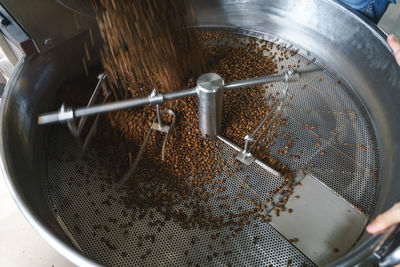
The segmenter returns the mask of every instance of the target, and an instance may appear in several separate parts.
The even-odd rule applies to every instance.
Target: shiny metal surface
[[[280,100],[280,103],[275,105],[251,134],[245,136],[244,139],[244,148],[242,153],[244,157],[245,158],[249,156],[250,156],[251,152],[265,134],[269,128],[276,119],[282,115],[282,107],[285,100],[285,98],[287,90],[287,84],[282,95],[284,96],[282,100]],[[260,129],[266,124],[266,126],[263,131],[259,134]],[[256,135],[258,135],[256,139],[255,140]],[[252,143],[250,146],[250,142]]]
[[[394,226],[389,229],[383,233],[375,235],[368,240],[368,242],[360,242],[360,244],[357,248],[353,249],[352,253],[348,253],[339,259],[332,263],[328,265],[329,267],[340,266],[353,266],[359,264],[359,266],[364,266],[368,267],[373,266],[380,266],[380,264],[384,265],[393,266],[398,262],[398,258],[396,254],[397,250],[397,247],[392,247],[394,254],[386,254],[386,250],[384,254],[376,253],[383,251],[379,251],[382,246],[386,246],[387,241],[393,237],[397,239],[395,240],[400,240],[398,231],[397,226]],[[387,257],[388,261],[386,262]]]
[[[198,227],[191,229],[183,229],[176,223],[172,221],[163,221],[163,217],[159,217],[158,213],[154,211],[154,219],[147,216],[142,217],[130,209],[125,209],[124,204],[119,204],[116,200],[122,195],[115,190],[98,190],[105,184],[100,180],[96,179],[102,171],[102,167],[97,160],[102,158],[90,153],[97,167],[86,177],[78,174],[73,166],[77,164],[85,168],[90,167],[80,160],[81,154],[67,130],[63,127],[57,127],[49,143],[48,172],[46,187],[49,191],[49,206],[57,211],[54,215],[63,222],[65,232],[73,238],[86,255],[95,259],[107,266],[184,266],[188,265],[213,266],[217,264],[223,266],[235,263],[239,266],[256,266],[272,264],[276,266],[286,265],[288,259],[292,259],[294,267],[305,263],[309,266],[315,266],[301,252],[297,250],[269,224],[259,224],[256,228],[251,225],[244,227],[243,232],[236,233],[232,237],[232,231],[228,228],[215,231]],[[220,176],[226,178],[227,193],[235,194],[240,183],[240,179],[248,172],[253,173],[248,182],[255,188],[242,193],[256,198],[258,193],[265,197],[265,190],[270,190],[282,181],[282,177],[275,177],[261,168],[256,164],[252,164],[243,173],[228,178],[226,172]],[[234,150],[227,146],[222,146],[224,158],[227,162],[232,162]],[[228,203],[234,209],[241,207],[251,207],[246,199],[238,198],[235,204]],[[220,202],[212,198],[207,206],[217,212],[219,208]],[[161,231],[154,227],[148,226],[155,220],[162,220]],[[137,244],[145,235],[154,235],[155,239],[151,241],[143,238],[143,243]],[[214,251],[220,255],[211,261],[208,257]],[[108,240],[116,249],[111,249],[101,241]],[[253,243],[253,236],[259,236],[260,240],[256,247]],[[192,199],[180,200],[180,203],[190,205]],[[68,184],[69,180],[62,177],[75,177],[72,185]],[[116,218],[118,223],[110,223],[106,218]],[[223,240],[213,239],[213,235],[218,233]],[[140,257],[150,250],[151,254],[147,258]],[[72,161],[64,162],[63,158],[76,158]],[[102,224],[106,229],[93,230]],[[229,255],[225,256],[223,252],[233,250]],[[185,257],[184,250],[190,250],[189,254]],[[101,204],[109,198],[110,204]],[[126,257],[120,255],[125,251]],[[62,156],[61,160],[56,155]],[[91,192],[90,196],[85,192]],[[124,209],[127,213],[124,217]],[[79,214],[78,218],[73,214]]]
[[[61,108],[59,112],[53,112],[41,114],[38,117],[38,124],[48,124],[73,120],[75,118],[90,116],[129,108],[138,107],[146,105],[155,105],[160,104],[164,102],[164,100],[170,100],[178,98],[196,95],[196,89],[194,88],[184,90],[170,93],[163,95],[164,94],[151,95],[145,98],[138,98],[127,100],[96,105],[89,107],[78,108],[74,110],[70,108],[62,110]]]
[[[354,240],[358,238],[366,224],[368,217],[338,195],[315,178],[308,174],[301,182],[302,185],[295,188],[292,195],[288,201],[287,208],[292,210],[292,213],[281,213],[280,216],[274,216],[271,223],[280,233],[288,239],[296,238],[298,241],[292,244],[305,254],[310,259],[319,266],[324,266],[341,256],[351,249]]]
[[[390,253],[384,260],[379,263],[379,266],[385,267],[389,267],[394,265],[395,264],[399,264],[400,262],[400,246],[398,246],[395,250]]]
[[[202,26],[214,26],[240,29],[251,29],[262,38],[268,32],[270,40],[285,46],[303,49],[310,58],[317,57],[338,74],[352,88],[367,110],[363,116],[370,117],[373,124],[373,130],[378,138],[377,147],[380,156],[377,161],[381,171],[382,180],[377,180],[379,193],[372,217],[388,208],[399,199],[400,180],[397,176],[400,172],[400,145],[397,140],[400,136],[400,106],[400,71],[389,49],[377,28],[333,1],[310,0],[244,1],[219,1],[203,0],[194,2],[199,21]],[[54,247],[77,265],[97,265],[91,260],[80,252],[66,236],[49,208],[43,183],[46,168],[43,164],[47,130],[37,125],[36,119],[39,114],[57,107],[55,88],[59,88],[62,82],[78,73],[83,52],[82,41],[76,39],[68,44],[46,54],[26,58],[19,63],[6,88],[6,93],[1,105],[1,146],[2,168],[11,191],[22,211],[38,232]],[[369,256],[378,243],[383,239],[382,235],[370,237],[365,232],[360,240],[352,250],[336,262],[333,266],[352,266]],[[55,180],[50,183],[55,186],[59,180]],[[55,165],[53,169],[60,176]]]
[[[25,55],[31,55],[38,52],[37,48],[34,43],[34,42],[24,31],[18,23],[6,9],[0,4],[0,22],[1,34],[6,37],[9,42],[10,42],[16,47]],[[1,47],[4,47],[3,43]],[[17,63],[15,62],[14,66]]]
[[[298,81],[301,74],[299,72],[295,71],[288,71],[283,74],[271,75],[270,76],[258,77],[250,79],[228,83],[224,86],[224,89],[229,90],[234,89],[243,88],[256,85],[265,84],[274,82],[285,81],[289,82]]]
[[[246,165],[250,165],[253,163],[257,164],[258,165],[265,170],[270,173],[274,176],[279,177],[281,177],[281,174],[277,171],[269,166],[263,162],[254,157],[248,162],[246,162]],[[217,138],[221,141],[241,154],[243,153],[243,149],[238,146],[224,137],[220,135],[218,135]],[[248,156],[247,160],[249,158]]]
[[[77,108],[78,109],[66,108],[67,107],[62,108],[57,112],[52,112],[40,114],[38,118],[38,124],[49,124],[59,122],[63,122],[72,120],[76,118],[85,117],[118,110],[143,106],[146,105],[162,104],[165,100],[170,100],[183,97],[193,96],[197,94],[198,96],[202,95],[202,91],[197,90],[197,88],[191,88],[164,94],[150,95],[145,98],[138,98],[103,104]],[[231,82],[224,86],[227,90],[239,89],[251,86],[260,85],[272,82],[287,81],[289,82],[298,81],[300,76],[305,77],[310,74],[320,72],[319,70],[313,71],[298,72],[296,71],[287,72],[283,74],[264,76],[250,79]]]
[[[265,134],[276,119],[282,115],[282,110],[281,105],[283,105],[284,98],[282,99],[280,104],[276,104],[272,109],[265,117],[252,133],[245,136],[244,139],[244,148],[236,157],[238,160],[247,165],[249,165],[257,159],[251,153],[260,140],[265,137]],[[260,134],[259,132],[266,123],[264,129]],[[257,134],[257,138],[255,138],[256,136]],[[284,91],[287,92],[287,90]]]
[[[14,68],[17,63],[18,62],[16,57],[12,51],[9,45],[9,44],[3,35],[0,35],[0,49],[1,47],[0,54],[0,71],[5,80],[8,80]]]
[[[372,217],[386,210],[400,198],[395,192],[400,186],[400,181],[398,177],[400,169],[396,164],[400,159],[399,147],[400,125],[398,119],[400,112],[400,71],[387,44],[383,34],[376,26],[359,15],[347,10],[345,6],[335,1],[224,1],[220,5],[210,0],[195,2],[197,7],[199,21],[201,25],[236,27],[268,33],[277,37],[270,40],[284,45],[289,43],[304,49],[311,55],[317,56],[333,69],[353,88],[365,104],[374,123],[374,128],[378,136],[382,160],[383,177],[379,189],[378,200]],[[346,259],[343,266],[351,266],[358,262],[365,257],[364,249],[357,250],[358,243]],[[365,232],[362,237],[364,248],[373,244],[383,236],[369,238]]]
[[[91,96],[87,105],[87,107],[89,107],[93,105],[97,99],[101,89],[103,89],[103,83],[106,77],[106,76],[103,72],[98,78],[99,80],[93,92],[92,96]],[[87,117],[82,117],[79,121],[77,129],[78,129],[78,135],[82,131],[84,127],[87,120]],[[106,90],[103,90],[104,93],[104,96],[106,96],[108,92],[104,92]]]
[[[34,117],[48,108],[53,108],[57,92],[53,89],[58,87],[65,81],[83,73],[83,67],[79,67],[81,58],[84,54],[82,43],[90,39],[89,34],[83,33],[74,39],[44,55],[38,56],[23,57],[17,65],[6,86],[1,105],[2,115],[0,119],[1,131],[1,161],[2,171],[12,195],[21,211],[29,222],[44,239],[54,248],[75,264],[82,266],[88,265],[99,266],[98,264],[84,256],[67,238],[50,209],[46,208],[47,204],[46,194],[43,185],[44,142],[47,136],[47,130],[37,128]],[[68,50],[68,55],[64,52]]]
[[[201,75],[198,79],[196,89],[198,97],[198,106],[199,124],[199,128],[203,138],[210,139],[216,139],[221,129],[223,108],[223,102],[224,82],[222,78],[217,74],[211,73]]]

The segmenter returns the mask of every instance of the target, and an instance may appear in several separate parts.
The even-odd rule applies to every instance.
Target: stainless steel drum
[[[188,230],[171,221],[166,222],[155,212],[153,218],[132,219],[131,211],[117,200],[124,193],[117,193],[96,177],[102,168],[97,154],[92,152],[90,164],[81,160],[81,151],[65,126],[46,127],[37,125],[38,115],[56,109],[60,103],[59,89],[68,81],[74,81],[83,73],[82,58],[85,52],[83,43],[90,42],[90,33],[83,33],[64,43],[39,55],[29,56],[20,61],[7,85],[1,108],[2,167],[11,191],[21,210],[32,225],[54,248],[77,265],[103,265],[120,266],[139,265],[162,266],[300,266],[331,265],[352,266],[358,263],[385,262],[384,256],[395,247],[396,235],[391,232],[371,237],[363,230],[369,220],[388,208],[399,199],[397,192],[400,188],[399,173],[400,148],[397,140],[400,136],[400,70],[380,30],[360,16],[351,12],[337,2],[316,0],[240,1],[204,1],[193,1],[200,28],[212,31],[233,32],[269,41],[298,53],[285,62],[290,65],[301,64],[304,70],[320,69],[320,73],[293,83],[290,89],[296,96],[293,101],[293,109],[285,111],[290,121],[289,130],[302,141],[295,147],[304,154],[300,161],[282,155],[274,150],[273,155],[293,169],[306,171],[288,203],[294,213],[273,217],[271,222],[255,226],[255,219],[232,236],[231,228],[215,232],[198,228]],[[266,197],[265,192],[276,187],[281,178],[252,162],[226,184],[228,193],[235,194],[240,181],[249,175],[253,190],[232,209],[240,205],[248,209],[247,201],[255,196]],[[226,160],[230,161],[236,147],[224,139],[219,138]],[[278,83],[271,89],[273,93],[285,90],[285,83]],[[148,226],[155,218],[160,220],[163,229]],[[210,208],[218,213],[219,202],[210,201]],[[305,130],[305,124],[316,125],[316,128]],[[284,141],[278,139],[275,147],[283,146]],[[393,263],[397,258],[385,258]],[[316,137],[320,140],[317,148],[315,144]]]

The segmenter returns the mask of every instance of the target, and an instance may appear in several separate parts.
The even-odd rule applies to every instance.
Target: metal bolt
[[[9,20],[5,18],[4,17],[1,21],[2,26],[7,26],[11,24]]]

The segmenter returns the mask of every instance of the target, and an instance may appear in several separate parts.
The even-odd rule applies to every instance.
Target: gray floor
[[[398,0],[398,4],[392,5],[394,4],[391,4],[378,25],[382,30],[388,34],[392,34],[391,33],[395,34],[398,39],[400,38],[400,1]]]

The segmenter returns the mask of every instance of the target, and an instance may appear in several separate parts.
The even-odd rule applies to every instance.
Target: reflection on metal
[[[286,100],[289,86],[289,81],[298,80],[294,77],[298,77],[298,73],[293,71],[294,70],[290,69],[285,73],[285,87],[282,93],[282,97],[279,102],[274,105],[270,111],[252,133],[245,136],[244,139],[244,147],[243,151],[236,156],[237,159],[244,163],[248,165],[252,163],[255,159],[251,153],[256,145],[258,144],[260,140],[267,132],[270,127],[273,123],[275,121],[281,116],[282,112],[283,105]],[[260,131],[264,126],[264,129],[260,132]],[[259,136],[256,138],[257,134]]]
[[[10,45],[2,34],[0,34],[0,46],[4,54],[4,55],[8,60],[12,66],[13,68],[17,64],[18,60],[17,56],[15,55],[13,50]]]
[[[372,260],[374,263],[379,262],[379,267],[388,267],[396,265],[400,262],[400,229],[399,224],[395,224],[383,233],[384,238],[377,246],[374,250],[373,256],[374,256],[376,260]]]

